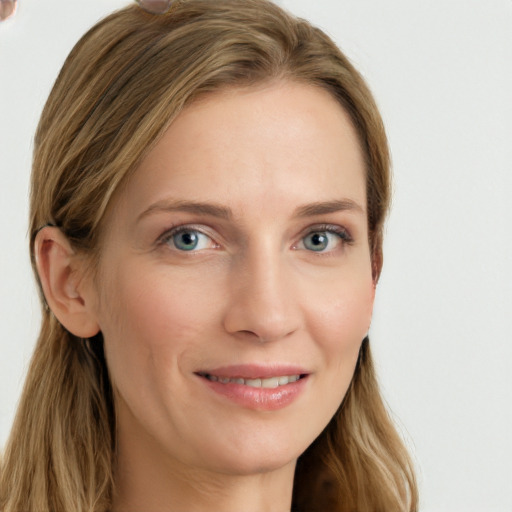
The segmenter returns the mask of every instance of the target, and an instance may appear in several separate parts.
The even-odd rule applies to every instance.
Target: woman
[[[408,511],[417,510],[417,493],[411,463],[383,405],[375,378],[367,335],[375,290],[382,264],[382,229],[389,201],[389,155],[380,116],[364,81],[325,34],[264,0],[178,1],[163,15],[153,15],[133,6],[108,17],[88,32],[71,52],[47,101],[36,135],[31,198],[31,256],[42,294],[43,324],[3,462],[0,504],[2,511],[173,511],[177,510],[268,511]]]

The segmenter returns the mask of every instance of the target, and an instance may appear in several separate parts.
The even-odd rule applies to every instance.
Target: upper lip
[[[268,378],[280,376],[303,375],[310,373],[302,367],[297,365],[289,364],[262,365],[256,364],[244,364],[240,365],[233,365],[206,369],[194,372],[199,375],[209,375],[227,378],[242,378],[247,379]]]

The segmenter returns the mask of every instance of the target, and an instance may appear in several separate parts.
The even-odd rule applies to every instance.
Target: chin
[[[261,475],[287,469],[294,470],[298,455],[293,457],[282,455],[277,457],[275,453],[263,454],[249,454],[245,453],[238,455],[236,459],[224,460],[221,465],[214,468],[215,472],[239,476]]]
[[[257,431],[249,436],[242,436],[218,444],[217,449],[208,453],[203,453],[203,463],[208,459],[213,462],[210,468],[215,471],[226,474],[241,475],[265,474],[287,468],[294,468],[298,457],[306,450],[310,443],[304,439],[290,439],[289,434],[287,439],[282,434],[270,432],[266,433]]]

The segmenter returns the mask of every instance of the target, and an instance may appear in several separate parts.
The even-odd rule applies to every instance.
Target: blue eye
[[[334,250],[342,244],[350,241],[349,236],[344,231],[340,232],[335,232],[326,230],[312,231],[303,238],[300,245],[305,249],[316,252],[326,252]]]
[[[173,232],[167,237],[166,242],[171,244],[177,249],[181,251],[195,251],[205,249],[212,247],[213,243],[210,237],[199,231],[188,228],[184,228]]]

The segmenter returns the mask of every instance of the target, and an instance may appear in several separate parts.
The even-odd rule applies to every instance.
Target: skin
[[[16,9],[16,3],[18,3],[14,0],[0,0],[0,21],[3,21],[7,19],[13,15]]]
[[[114,389],[118,422],[117,493],[113,511],[205,511],[240,512],[288,511],[290,507],[295,464],[298,457],[322,431],[337,410],[351,381],[360,345],[369,328],[375,292],[368,241],[364,163],[355,131],[347,115],[326,90],[290,82],[276,82],[264,86],[218,91],[190,105],[177,118],[115,199],[106,222],[97,278],[89,278],[75,269],[54,282],[66,281],[65,291],[80,310],[81,333],[102,330],[109,369]],[[262,365],[295,364],[309,373],[302,391],[288,406],[272,411],[241,406],[213,392],[195,372],[205,368],[254,363]],[[39,264],[44,272],[45,262],[57,261],[73,269],[73,258],[63,240],[47,229],[38,245],[47,249]],[[172,230],[181,225],[201,233],[197,250],[183,251],[176,246]],[[312,232],[326,235],[328,241],[321,251],[311,250]],[[214,204],[218,210],[176,207],[185,201]]]

